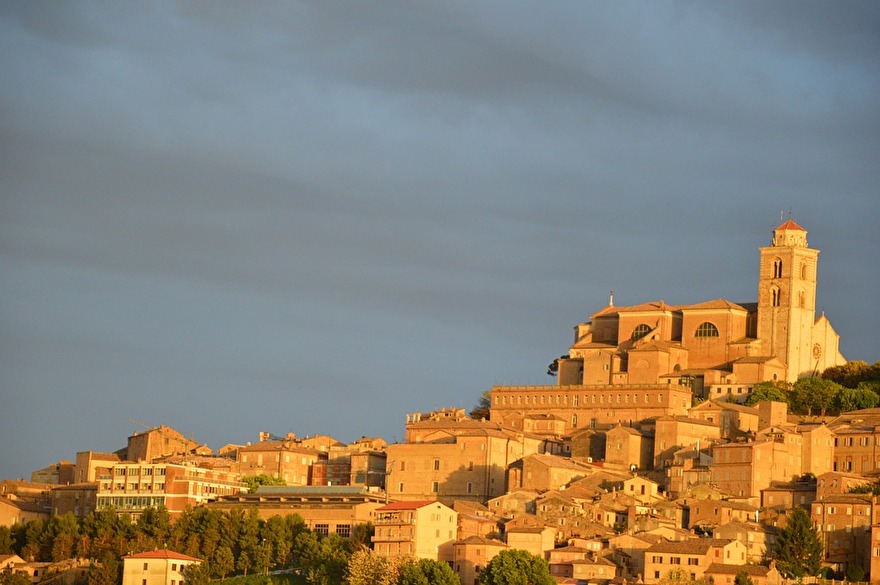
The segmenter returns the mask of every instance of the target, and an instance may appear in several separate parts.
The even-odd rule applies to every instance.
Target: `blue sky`
[[[471,407],[492,384],[547,384],[546,366],[570,345],[573,326],[604,306],[611,288],[619,305],[656,300],[682,304],[720,298],[743,303],[756,300],[758,252],[783,214],[805,227],[820,256],[818,303],[840,334],[845,357],[877,362],[880,218],[880,6],[875,2],[598,2],[132,3],[69,3],[5,2],[0,12],[0,343],[0,446],[0,477],[18,477],[84,450],[115,451],[139,428],[128,419],[171,426],[213,447],[256,440],[258,431],[332,434],[347,442],[364,435],[402,441],[405,413],[447,406]]]

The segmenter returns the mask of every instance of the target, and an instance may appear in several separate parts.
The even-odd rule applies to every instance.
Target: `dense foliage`
[[[346,539],[336,535],[322,536],[309,530],[298,515],[275,516],[266,520],[260,519],[256,511],[217,511],[202,507],[186,511],[173,522],[165,508],[146,509],[133,524],[127,514],[118,514],[112,509],[97,511],[78,521],[72,514],[56,516],[47,522],[36,520],[10,528],[0,527],[0,552],[14,552],[26,560],[41,561],[58,561],[76,557],[93,560],[88,575],[89,585],[116,585],[122,568],[119,559],[124,555],[162,547],[205,560],[204,565],[187,576],[194,585],[206,584],[209,579],[225,577],[234,573],[264,573],[286,567],[303,567],[308,584],[340,584],[351,553],[362,546],[362,542],[370,538],[371,526],[353,527],[353,539]]]
[[[777,539],[776,558],[776,566],[782,576],[787,579],[795,579],[800,581],[805,577],[818,575],[820,570],[823,552],[823,545],[819,535],[813,525],[808,512],[801,508],[795,508],[788,516],[786,526],[780,530]]]
[[[555,581],[550,575],[547,561],[524,550],[509,549],[502,551],[491,560],[480,575],[479,581],[480,585],[555,585]]]
[[[818,377],[803,377],[793,384],[767,381],[755,384],[744,402],[745,406],[751,406],[763,401],[772,401],[783,402],[789,405],[789,410],[794,413],[821,416],[876,407],[880,402],[880,361],[872,366],[860,361],[854,361],[841,366],[835,366],[827,369]]]

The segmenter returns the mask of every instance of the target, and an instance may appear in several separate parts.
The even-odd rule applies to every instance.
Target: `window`
[[[439,483],[436,481],[432,481],[432,485],[431,489],[433,493],[438,493],[439,489]]]
[[[695,333],[695,337],[701,338],[712,337],[719,337],[719,333],[717,327],[713,324],[709,322],[702,322],[697,328]]]
[[[632,333],[631,339],[636,340],[640,339],[649,333],[652,329],[646,324],[641,324],[636,326]]]
[[[773,278],[782,278],[782,270],[783,264],[781,258],[776,258],[773,263]]]
[[[314,532],[320,536],[329,536],[329,524],[323,523],[315,524]]]
[[[781,292],[779,288],[775,287],[771,289],[771,305],[775,307],[780,306],[781,302]]]
[[[440,467],[440,460],[438,459],[434,459],[433,462],[433,470],[435,471],[439,471]]]
[[[148,563],[144,562],[146,563],[143,563],[143,570],[146,571],[148,570]]]
[[[351,536],[351,524],[342,524],[336,526],[336,534],[342,537],[347,538]]]

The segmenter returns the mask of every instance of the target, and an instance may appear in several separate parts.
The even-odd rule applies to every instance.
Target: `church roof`
[[[792,230],[807,231],[793,221],[793,220],[789,219],[784,223],[777,227],[776,230]]]
[[[735,303],[719,298],[695,304],[680,307],[682,311],[698,309],[721,309],[748,310],[747,308],[739,304]]]

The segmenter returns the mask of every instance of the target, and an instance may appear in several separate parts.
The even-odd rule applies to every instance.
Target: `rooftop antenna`
[[[614,290],[612,289],[610,290],[609,299],[609,306],[613,307],[613,300]]]

